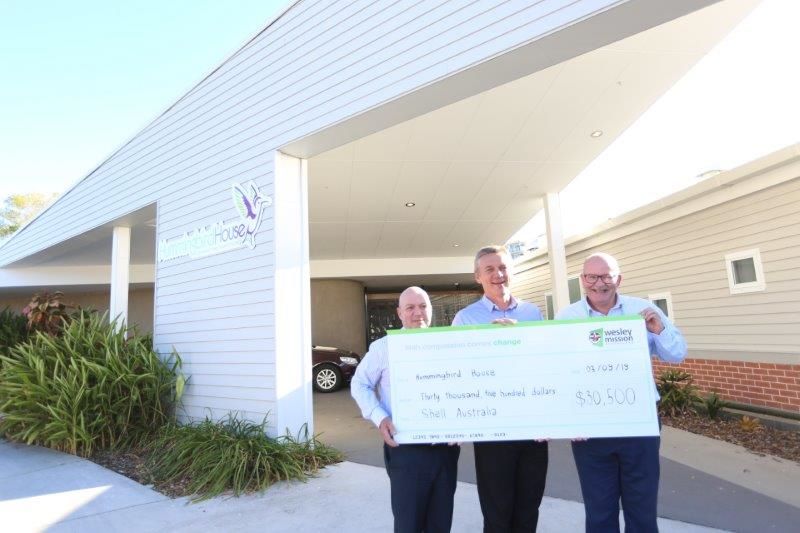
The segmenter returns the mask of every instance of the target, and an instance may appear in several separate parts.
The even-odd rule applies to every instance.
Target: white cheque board
[[[519,323],[513,326],[488,325],[415,329],[390,331],[388,340],[392,418],[397,430],[396,440],[401,443],[512,440],[547,438],[650,436],[659,435],[655,392],[645,325],[640,315],[589,319]]]

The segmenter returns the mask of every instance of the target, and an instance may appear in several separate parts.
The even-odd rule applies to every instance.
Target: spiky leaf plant
[[[176,384],[179,378],[180,359],[176,352],[164,360],[153,348],[150,336],[141,336],[120,330],[103,315],[80,311],[68,322],[59,337],[38,331],[27,341],[12,348],[9,356],[0,355],[0,414],[0,434],[12,440],[41,445],[81,456],[89,456],[97,449],[108,449],[140,443],[174,418],[174,411],[177,399]]]
[[[195,501],[213,497],[230,490],[234,495],[264,489],[276,481],[294,479],[304,480],[307,476],[322,467],[342,460],[340,452],[305,434],[295,438],[288,436],[273,438],[266,435],[266,422],[256,424],[240,418],[234,414],[220,421],[205,420],[200,423],[166,427],[149,447],[150,455],[149,470],[157,483],[171,483],[185,479],[188,492],[194,496]]]

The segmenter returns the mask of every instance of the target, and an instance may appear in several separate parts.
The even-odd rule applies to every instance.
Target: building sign
[[[262,222],[264,208],[272,206],[272,199],[261,194],[254,182],[251,181],[244,185],[233,183],[231,191],[233,203],[239,215],[239,219],[224,220],[190,231],[177,238],[160,240],[158,246],[158,263],[185,257],[192,258],[203,257],[241,248],[256,248],[255,235]]]

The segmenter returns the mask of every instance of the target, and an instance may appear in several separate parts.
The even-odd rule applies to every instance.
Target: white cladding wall
[[[158,203],[158,239],[173,238],[221,219],[236,219],[230,192],[230,182],[254,180],[266,195],[273,195],[273,152],[287,143],[358,114],[616,4],[625,3],[611,0],[486,2],[482,1],[405,1],[391,2],[357,1],[300,1],[84,179],[0,251],[0,264],[8,263],[105,223],[147,205]],[[158,348],[167,352],[173,347],[181,353],[190,379],[185,398],[188,416],[223,415],[232,409],[258,419],[275,409],[273,250],[272,208],[267,208],[254,250],[242,249],[200,259],[179,259],[157,265],[154,333]]]
[[[623,274],[623,292],[642,297],[666,291],[671,293],[676,322],[686,336],[692,357],[729,358],[797,364],[800,360],[800,277],[797,266],[800,261],[800,178],[796,178],[629,235],[611,240],[602,232],[567,247],[568,276],[579,274],[586,255],[600,251],[611,253],[619,260]],[[730,295],[724,258],[726,254],[754,248],[760,249],[766,283],[765,291]],[[540,257],[520,265],[515,281],[515,293],[544,307],[544,295],[550,284],[546,258]]]

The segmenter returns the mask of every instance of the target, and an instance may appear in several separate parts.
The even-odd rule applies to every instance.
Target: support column
[[[278,434],[283,434],[287,431],[294,436],[298,435],[306,424],[309,436],[313,435],[313,411],[311,377],[311,333],[307,166],[307,161],[276,152],[274,163],[274,201],[273,205],[274,227],[274,276],[275,388],[276,398],[275,423]]]
[[[128,321],[128,305],[130,261],[130,243],[131,229],[127,227],[114,227],[112,235],[112,247],[110,293],[109,314],[109,320],[117,320],[117,328],[125,328]]]
[[[559,197],[558,193],[547,193],[544,197],[547,239],[548,243],[548,255],[553,295],[553,305],[555,313],[569,305],[569,297],[563,229]]]

